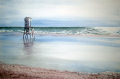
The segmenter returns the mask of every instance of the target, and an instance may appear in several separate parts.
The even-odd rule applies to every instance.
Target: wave
[[[36,34],[63,34],[67,35],[65,34],[70,35],[68,34],[73,35],[82,35],[80,34],[85,35],[110,35],[108,36],[113,35],[120,36],[120,28],[118,27],[34,27],[34,30]],[[23,33],[24,32],[24,28],[22,27],[0,27],[0,32],[18,32]]]

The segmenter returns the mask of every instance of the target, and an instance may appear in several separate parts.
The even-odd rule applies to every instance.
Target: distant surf
[[[60,35],[92,35],[107,36],[120,36],[120,27],[34,27],[35,34],[49,34],[53,35],[51,34]],[[0,32],[18,32],[23,33],[24,29],[24,27],[0,27]]]

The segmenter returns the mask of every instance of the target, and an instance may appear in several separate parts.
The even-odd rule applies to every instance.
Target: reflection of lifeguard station
[[[31,35],[33,38],[34,33],[33,29],[31,27],[31,22],[32,18],[30,17],[25,17],[24,20],[25,24],[23,37],[27,37],[27,39],[29,34],[31,38]]]

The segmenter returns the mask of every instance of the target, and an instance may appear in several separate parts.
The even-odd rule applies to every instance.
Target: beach
[[[4,64],[0,64],[0,79],[120,79],[120,73],[116,72],[110,72],[94,73],[85,73],[77,72],[61,71],[55,70],[45,69],[41,68],[31,67],[20,65],[12,65]]]
[[[102,32],[95,33],[92,29],[87,31],[88,33],[78,34],[76,33],[77,29],[81,29],[85,30],[87,28],[51,28],[36,28],[36,30],[41,29],[35,32],[35,38],[31,38],[23,39],[23,32],[22,28],[18,28],[14,27],[16,28],[9,28],[1,29],[0,36],[0,75],[1,79],[30,79],[37,79],[35,78],[42,79],[119,79],[120,71],[120,61],[119,59],[120,55],[119,50],[120,52],[120,41],[119,32],[115,32],[115,35],[108,34],[108,35]],[[57,29],[57,33],[53,32]],[[90,35],[89,33],[90,31],[91,33]],[[71,30],[74,29],[73,31]]]
[[[0,0],[0,79],[120,79],[120,0]]]

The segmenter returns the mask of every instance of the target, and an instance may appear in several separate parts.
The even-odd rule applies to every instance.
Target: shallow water
[[[41,35],[36,35],[35,40],[33,39],[24,39],[23,41],[22,34],[23,33],[15,32],[1,32],[0,35],[0,61],[10,64],[21,64],[36,67],[46,68],[50,69],[65,70],[69,71],[86,72],[102,72],[109,71],[120,72],[120,59],[119,61],[120,55],[120,38],[118,37],[98,37],[78,36],[65,36]]]

